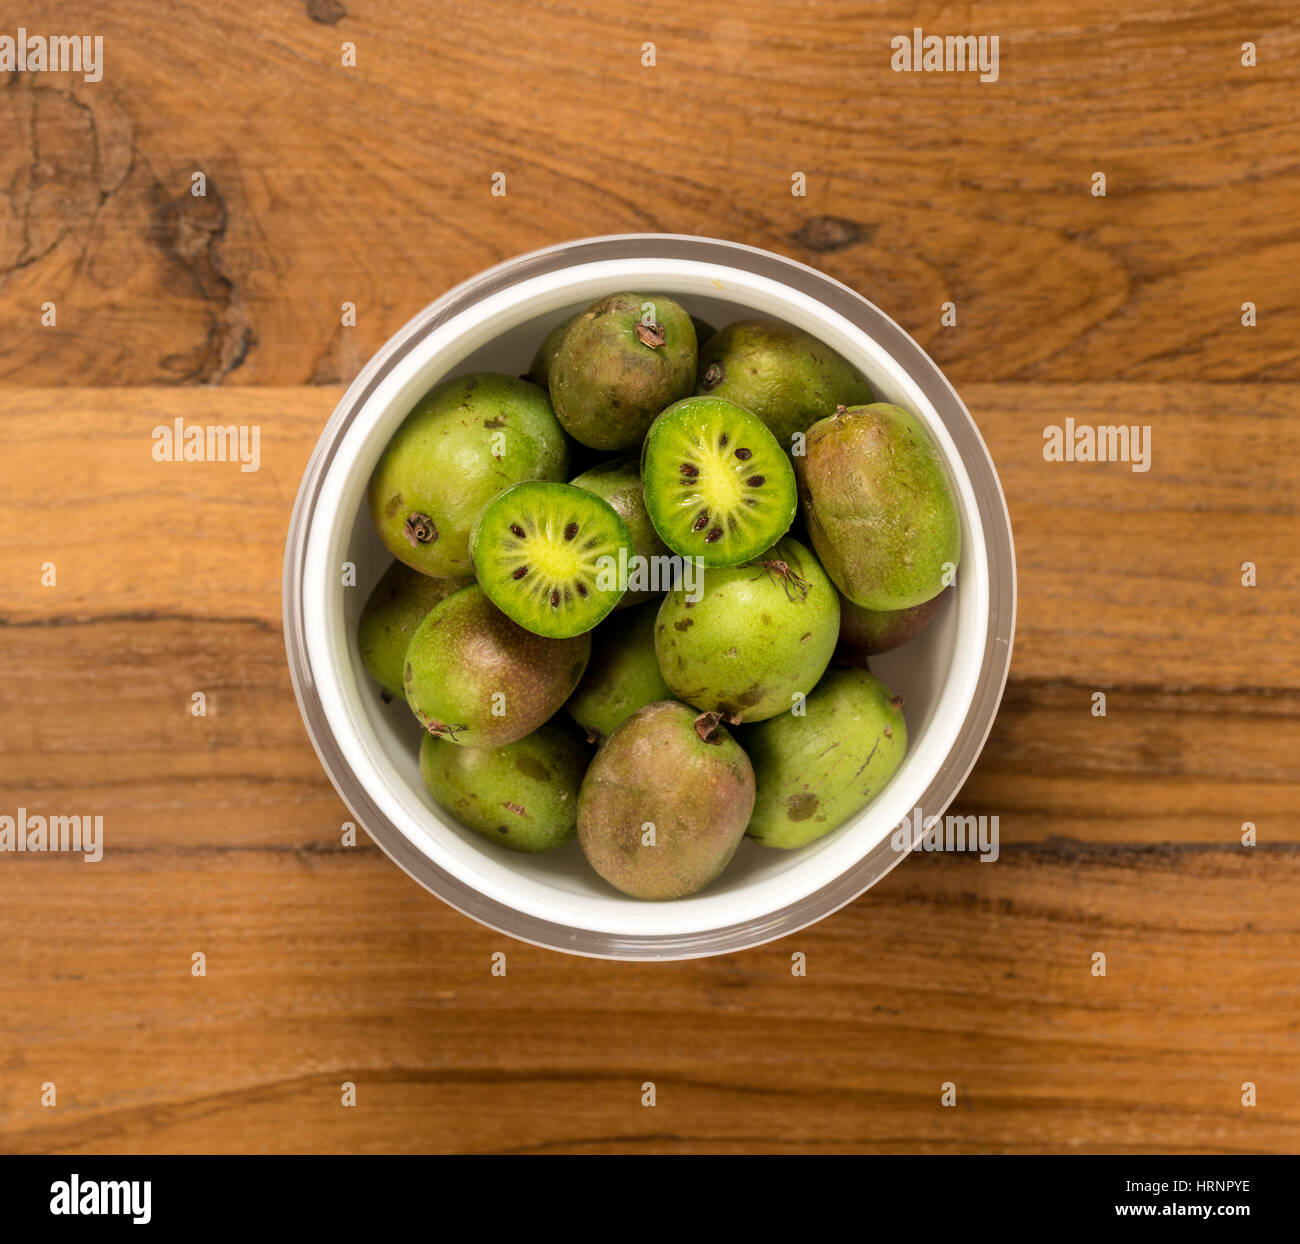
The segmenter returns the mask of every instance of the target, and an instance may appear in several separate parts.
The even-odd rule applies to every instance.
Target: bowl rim
[[[1009,513],[994,464],[975,423],[952,385],[917,342],[874,304],[838,280],[793,259],[740,243],[690,235],[637,233],[591,237],[531,251],[501,263],[454,287],[414,316],[369,360],[343,395],[317,441],[298,490],[286,538],[282,598],[286,653],[300,714],[326,774],[352,815],[384,853],[424,888],[465,915],[501,933],[538,946],[589,957],[642,960],[681,960],[748,949],[787,935],[832,914],[870,888],[910,853],[913,843],[898,851],[887,837],[827,884],[772,912],[702,932],[658,934],[604,932],[565,925],[521,911],[479,891],[423,854],[382,812],[353,774],[322,710],[304,640],[306,624],[302,586],[309,531],[322,484],[348,426],[388,373],[436,328],[479,300],[527,279],[614,258],[689,261],[738,268],[788,286],[827,307],[870,336],[922,392],[955,445],[975,497],[988,563],[988,625],[975,690],[953,743],[918,802],[928,816],[944,814],[980,754],[997,713],[1009,671],[1016,610],[1016,569]]]

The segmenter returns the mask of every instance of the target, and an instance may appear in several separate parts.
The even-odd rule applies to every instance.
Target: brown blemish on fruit
[[[809,792],[803,792],[788,798],[786,814],[788,819],[793,822],[797,822],[805,820],[812,816],[819,806],[819,801],[816,795]]]
[[[701,387],[706,393],[711,391],[721,383],[725,377],[725,370],[721,363],[714,362],[707,367],[701,379]]]
[[[384,516],[390,519],[394,517],[402,509],[403,503],[403,498],[401,493],[395,493],[387,502],[384,509]]]
[[[483,421],[483,427],[490,429],[500,428],[507,426],[506,415],[502,413],[490,419]]]
[[[526,816],[526,808],[522,805],[507,801],[502,805],[508,810],[520,816]]]
[[[679,632],[684,632],[690,629],[694,624],[694,619],[690,618],[684,618],[674,622],[674,628]]]

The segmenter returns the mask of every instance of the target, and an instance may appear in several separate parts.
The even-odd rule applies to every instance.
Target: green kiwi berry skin
[[[600,741],[610,736],[619,725],[635,712],[649,704],[673,698],[660,671],[655,649],[655,631],[658,609],[654,603],[610,616],[593,635],[592,656],[582,680],[565,706],[575,722],[585,730],[590,741]]]
[[[409,707],[427,731],[461,746],[500,747],[524,737],[550,719],[571,695],[586,668],[591,648],[590,634],[562,639],[542,637],[521,627],[496,608],[476,583],[449,595],[431,610],[414,632],[406,654],[403,683]]]
[[[642,447],[642,479],[647,512],[659,536],[671,550],[684,557],[694,557],[705,568],[739,565],[759,555],[787,533],[797,513],[797,486],[790,462],[767,427],[750,412],[724,399],[693,396],[664,409],[652,426]],[[711,511],[704,494],[693,487],[707,488],[706,452],[692,447],[706,441],[715,447],[718,427],[727,427],[728,444],[721,450],[725,471],[741,482],[742,495],[751,480],[761,485],[765,506],[760,510],[737,506],[730,515]],[[695,478],[686,473],[694,466],[699,473]]]
[[[458,747],[450,741],[425,734],[419,752],[419,767],[425,786],[436,802],[463,824],[489,841],[516,852],[537,853],[555,849],[576,837],[577,800],[591,752],[568,723],[557,719],[516,741],[497,748]]]
[[[623,521],[631,538],[633,554],[643,559],[648,567],[651,558],[668,556],[669,551],[655,530],[647,512],[637,458],[625,457],[596,465],[573,479],[571,485],[590,491],[608,502]],[[614,607],[619,610],[630,608],[657,597],[661,593],[629,589]]]
[[[532,383],[548,390],[550,373],[561,341],[576,317],[571,316],[553,327],[543,340],[534,357],[526,379]]]
[[[358,624],[358,648],[366,671],[392,696],[404,700],[403,674],[406,650],[417,626],[442,599],[473,581],[469,578],[436,579],[423,575],[395,559],[377,583],[363,608]]]
[[[802,716],[787,712],[741,730],[741,742],[754,765],[757,794],[747,833],[763,846],[788,849],[804,846],[833,831],[867,806],[895,773],[905,757],[908,737],[901,702],[873,675],[857,668],[830,671],[807,697]]]
[[[855,604],[873,611],[905,610],[926,603],[951,583],[962,552],[959,515],[937,446],[919,420],[903,408],[883,403],[845,409],[817,423],[808,431],[804,455],[795,457],[801,507],[813,547],[839,590]]]
[[[690,705],[747,722],[760,721],[789,710],[816,685],[829,664],[839,633],[839,595],[811,551],[788,537],[753,562],[741,566],[704,570],[702,598],[694,604],[682,587],[667,594],[658,612],[655,642],[661,673],[676,697]]]
[[[568,474],[568,444],[544,390],[514,377],[490,373],[476,373],[442,382],[421,399],[394,434],[371,476],[367,496],[369,510],[384,545],[393,556],[425,575],[442,578],[470,575],[469,533],[475,516],[495,494],[524,480],[563,480]]]
[[[673,700],[649,704],[623,721],[593,758],[579,794],[578,833],[583,852],[597,873],[621,892],[644,900],[672,900],[697,892],[715,880],[731,860],[744,834],[754,800],[754,770],[744,752],[716,719],[703,722],[695,711]]]
[[[792,451],[795,436],[842,405],[866,404],[875,399],[864,376],[843,357],[803,330],[771,320],[744,320],[729,325],[700,346],[697,393],[723,398],[752,411],[767,425],[788,454]]]
[[[565,639],[590,631],[614,609],[624,593],[618,581],[618,566],[631,555],[632,540],[620,516],[608,502],[589,490],[554,482],[526,482],[508,489],[490,502],[476,518],[470,537],[472,558],[480,585],[496,607],[522,627],[548,638]],[[608,534],[602,549],[589,554],[596,570],[578,610],[553,612],[529,600],[511,577],[502,577],[494,555],[499,549],[510,514],[536,513],[543,508],[557,520],[547,525],[561,529],[560,515],[596,511]],[[608,570],[600,570],[601,558],[608,559]],[[602,580],[607,577],[613,587],[602,587]]]
[[[625,292],[604,297],[579,314],[561,340],[549,371],[550,392],[558,419],[568,433],[582,444],[604,451],[626,450],[638,446],[656,415],[673,402],[690,394],[696,380],[697,343],[690,317],[681,306],[667,296]]]

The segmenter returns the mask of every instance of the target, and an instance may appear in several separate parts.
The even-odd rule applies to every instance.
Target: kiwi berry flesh
[[[755,768],[757,795],[747,834],[765,847],[792,848],[806,845],[835,829],[869,805],[902,763],[908,745],[902,698],[894,697],[877,677],[858,668],[831,671],[807,697],[803,715],[785,713],[744,730],[741,740]]]
[[[749,820],[754,798],[754,773],[748,757],[713,714],[701,714],[675,701],[648,704],[623,722],[594,757],[584,779],[578,804],[578,834],[584,853],[594,869],[613,886],[632,897],[654,900],[678,899],[702,889],[718,877],[736,851]]]
[[[577,799],[591,751],[568,723],[556,719],[523,738],[499,748],[458,747],[451,742],[426,733],[420,747],[419,768],[427,790],[440,805],[468,827],[491,842],[517,852],[536,853],[554,849],[576,836]]]
[[[660,671],[655,649],[657,606],[652,604],[612,614],[594,634],[592,656],[582,680],[566,706],[570,715],[586,731],[590,741],[599,741],[609,736],[630,715],[648,704],[673,698]]]
[[[632,541],[632,552],[648,568],[653,558],[667,558],[669,551],[654,528],[646,508],[637,459],[633,457],[626,457],[598,464],[571,480],[573,486],[586,489],[607,501],[624,522]],[[633,607],[657,597],[660,593],[647,589],[634,589],[630,581],[628,589],[615,607],[620,610]]]
[[[368,486],[368,507],[380,536],[391,555],[432,578],[471,575],[469,535],[476,514],[492,497],[509,486],[525,480],[564,480],[568,474],[568,444],[544,390],[517,378],[491,373],[477,373],[442,382],[421,400],[402,423],[381,456]]]
[[[590,636],[585,634],[570,638],[546,638],[519,626],[493,605],[480,586],[472,584],[455,592],[434,607],[416,629],[406,653],[404,685],[408,704],[427,732],[462,746],[501,747],[535,731],[561,708],[581,678],[590,656]]]
[[[756,556],[775,543],[790,527],[798,507],[795,478],[791,463],[767,427],[752,413],[719,398],[691,397],[669,407],[653,422],[643,447],[642,472],[646,507],[653,525],[667,546],[684,557],[696,557],[704,567],[735,566]]]
[[[619,585],[619,566],[631,556],[632,542],[624,522],[606,501],[585,489],[558,483],[524,483],[507,490],[486,506],[475,523],[472,539],[473,561],[480,585],[495,605],[514,621],[537,634],[555,638],[566,638],[588,632],[616,606],[624,590]]]
[[[899,407],[884,403],[843,409],[813,425],[807,434],[805,455],[795,458],[801,504],[811,542],[828,574],[845,597],[866,609],[877,611],[910,609],[934,598],[952,581],[961,553],[960,521],[937,445],[917,417]]]
[[[656,651],[663,676],[677,698],[702,710],[718,711],[729,720],[759,721],[789,710],[815,686],[827,668],[839,633],[839,598],[832,583],[808,549],[788,537],[753,561],[741,566],[704,570],[701,600],[694,602],[683,588],[667,593],[656,621]]]
[[[665,407],[691,393],[696,379],[697,347],[695,331],[688,314],[679,304],[665,296],[622,292],[602,299],[579,314],[560,341],[549,370],[550,395],[563,428],[580,443],[605,451],[627,450],[640,444],[652,421]]]
[[[792,451],[795,436],[831,413],[839,406],[869,403],[874,400],[868,381],[847,360],[801,329],[775,321],[746,319],[727,326],[700,346],[697,393],[727,399],[753,412],[768,426],[787,453]]]
[[[404,700],[403,675],[406,651],[415,629],[432,608],[448,595],[473,581],[469,578],[435,579],[419,573],[399,561],[394,561],[375,586],[362,610],[358,625],[358,645],[363,664],[372,677],[393,697]]]

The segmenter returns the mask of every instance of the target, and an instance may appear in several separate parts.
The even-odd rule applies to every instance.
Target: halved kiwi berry
[[[682,556],[696,557],[707,568],[738,565],[769,549],[789,528],[796,513],[797,497],[794,472],[783,449],[762,421],[750,412],[724,399],[692,396],[665,408],[648,432],[643,450],[642,479],[647,511],[664,544]]]
[[[480,586],[498,609],[524,628],[545,637],[564,638],[586,633],[611,612],[623,594],[626,559],[632,555],[632,541],[624,522],[605,500],[581,488],[559,483],[521,483],[501,493],[479,513],[469,545]]]

